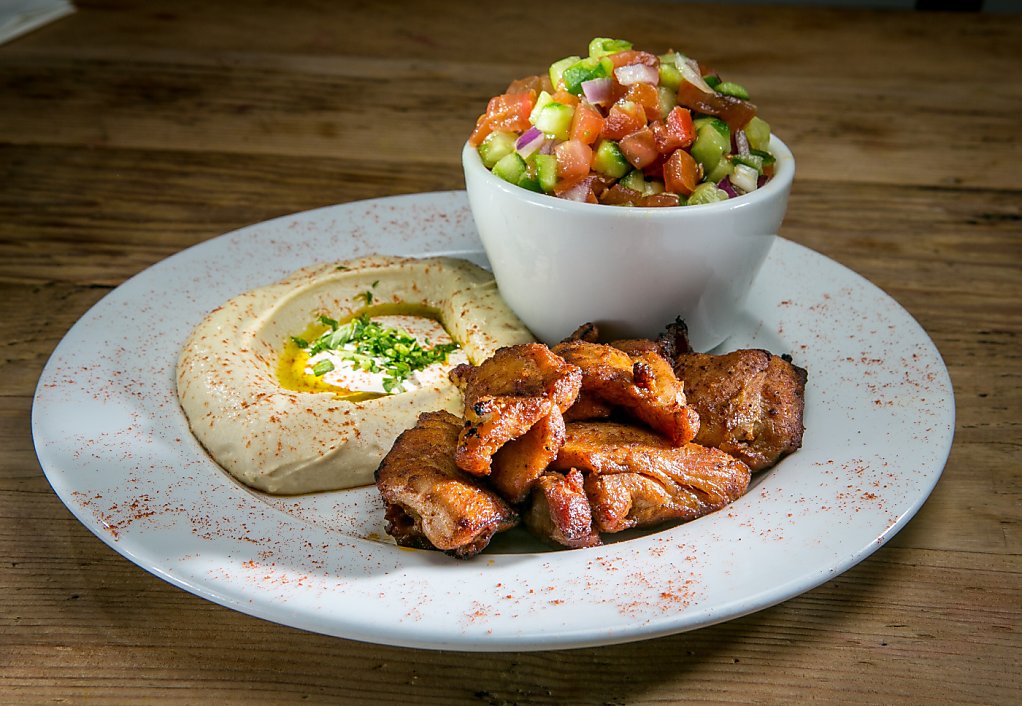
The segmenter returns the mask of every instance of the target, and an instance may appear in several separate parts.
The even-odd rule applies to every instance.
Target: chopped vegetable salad
[[[575,201],[628,206],[673,206],[705,204],[736,197],[759,188],[772,176],[775,159],[769,150],[770,126],[760,118],[745,88],[701,67],[698,62],[674,50],[660,55],[634,49],[629,41],[597,37],[590,42],[587,57],[571,56],[552,63],[547,73],[513,81],[504,93],[492,98],[468,140],[477,149],[484,165],[500,178],[523,188]]]

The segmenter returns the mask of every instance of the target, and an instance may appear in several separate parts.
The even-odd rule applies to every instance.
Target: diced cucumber
[[[569,140],[572,121],[574,114],[574,107],[555,102],[550,102],[541,108],[534,122],[535,126],[548,135],[560,140]]]
[[[644,173],[640,170],[635,169],[627,174],[618,181],[620,185],[638,192],[644,196],[662,193],[666,190],[663,181],[656,179],[646,179]]]
[[[659,86],[667,88],[676,91],[681,82],[682,74],[675,65],[673,55],[664,55],[670,57],[669,61],[665,61],[665,57],[661,57],[659,68]]]
[[[592,164],[593,170],[614,178],[621,178],[631,170],[631,166],[620,150],[617,143],[612,140],[603,140],[599,145],[594,154]]]
[[[549,74],[551,82],[555,90],[561,80],[564,70],[569,67],[580,61],[582,57],[576,56],[570,56],[555,62],[549,67]]]
[[[730,128],[726,122],[718,118],[711,116],[694,119],[693,124],[697,132],[706,126],[711,126],[725,139],[730,143]]]
[[[604,56],[631,49],[633,45],[631,42],[625,40],[606,38],[595,38],[590,41],[588,49],[590,58],[600,58]]]
[[[749,100],[749,93],[744,87],[739,84],[728,81],[720,83],[714,87],[717,92],[726,95],[745,100]]]
[[[528,190],[539,193],[544,192],[537,177],[529,174],[527,170],[517,181],[517,185]]]
[[[602,58],[587,57],[564,69],[561,77],[567,91],[577,95],[582,93],[581,84],[588,80],[610,76],[613,69],[613,63],[608,59]]]
[[[482,162],[487,169],[492,169],[498,161],[511,152],[515,150],[515,143],[517,138],[515,134],[507,131],[496,131],[487,136],[479,146],[478,149]]]
[[[712,169],[704,170],[705,176],[704,180],[716,184],[731,174],[733,170],[733,163],[726,157],[720,159],[716,165]]]
[[[710,122],[697,129],[697,137],[690,150],[692,157],[703,166],[704,171],[708,171],[715,167],[722,158],[730,149],[730,140],[719,132]]]
[[[557,161],[555,156],[551,154],[535,154],[532,158],[535,164],[538,183],[544,192],[549,193],[553,191],[557,181]]]
[[[750,151],[751,154],[760,158],[764,167],[775,164],[776,163],[776,159],[771,153],[753,148]]]
[[[734,164],[738,165],[739,164],[755,169],[758,174],[762,174],[763,172],[764,161],[762,156],[750,152],[750,154],[746,155],[734,154],[731,158]]]
[[[643,193],[646,187],[646,183],[644,175],[641,170],[633,170],[621,178],[618,183],[627,188]]]
[[[654,179],[652,179],[646,182],[643,192],[643,196],[662,193],[666,190],[664,182]]]
[[[676,89],[661,85],[657,87],[658,95],[659,107],[661,119],[665,119],[670,112],[677,104],[677,94]]]
[[[769,152],[769,147],[771,131],[769,124],[757,116],[753,116],[749,121],[744,128],[751,149]]]
[[[544,90],[539,93],[537,97],[536,102],[530,114],[529,119],[530,123],[534,125],[538,116],[544,107],[554,101],[551,94]]]
[[[526,172],[526,163],[517,152],[511,152],[499,160],[494,166],[492,171],[497,176],[513,184],[517,184]]]
[[[704,182],[698,185],[688,197],[687,205],[694,205],[711,203],[728,200],[728,193],[717,187],[715,183]]]

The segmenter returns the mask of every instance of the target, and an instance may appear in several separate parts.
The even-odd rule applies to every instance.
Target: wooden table
[[[77,14],[0,48],[0,475],[0,701],[7,703],[391,702],[508,704],[721,702],[1017,703],[1022,686],[1020,521],[1022,386],[1022,121],[1022,16],[606,2],[505,4],[424,2],[318,3],[82,0]],[[510,80],[584,48],[590,37],[611,34],[654,49],[683,48],[751,87],[760,109],[798,156],[798,173],[782,234],[854,269],[890,293],[915,316],[937,344],[953,378],[957,408],[956,441],[936,491],[908,527],[868,560],[810,592],[768,610],[692,633],[618,646],[543,653],[468,654],[381,647],[311,634],[235,613],[170,586],[111,551],[72,517],[48,486],[34,454],[29,423],[34,387],[47,357],[70,326],[113,287],[162,258],[234,228],[295,211],[371,197],[463,187],[458,149],[486,101]]]

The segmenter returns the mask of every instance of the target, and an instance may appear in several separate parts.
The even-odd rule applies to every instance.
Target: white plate
[[[941,474],[953,436],[954,406],[950,381],[938,352],[921,327],[891,298],[849,269],[798,245],[779,238],[754,286],[745,324],[724,348],[759,347],[790,355],[809,371],[804,448],[755,479],[748,493],[727,509],[694,522],[593,549],[549,552],[520,535],[500,538],[484,553],[464,563],[438,553],[397,548],[383,532],[382,506],[374,488],[276,499],[251,492],[234,482],[211,461],[191,435],[175,397],[174,370],[181,342],[206,313],[238,292],[273,282],[303,265],[379,252],[404,255],[457,254],[485,264],[463,192],[443,192],[364,201],[289,216],[242,229],[178,253],[121,285],[81,318],[58,346],[39,381],[32,414],[37,455],[52,487],[75,516],[114,550],[174,585],[222,605],[272,621],[320,633],[391,645],[485,651],[550,649],[615,643],[696,629],[768,607],[815,587],[861,561],[892,537],[921,506]]]

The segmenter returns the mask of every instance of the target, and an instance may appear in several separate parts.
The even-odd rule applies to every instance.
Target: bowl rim
[[[466,141],[463,146],[462,157],[463,168],[466,173],[466,188],[470,171],[492,187],[539,207],[565,210],[569,212],[579,208],[581,213],[587,212],[591,214],[594,207],[608,209],[607,213],[640,214],[642,218],[679,218],[685,213],[707,215],[714,210],[724,212],[751,206],[788,192],[793,181],[795,170],[794,156],[785,143],[772,133],[770,143],[770,150],[776,159],[776,172],[762,187],[740,196],[717,202],[680,207],[666,208],[641,207],[629,208],[611,205],[572,201],[547,194],[534,192],[510,183],[495,175],[483,165],[477,149]]]

